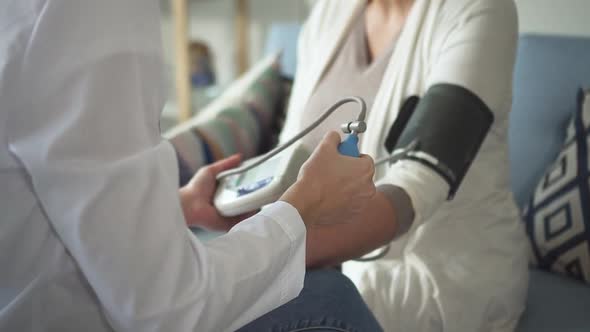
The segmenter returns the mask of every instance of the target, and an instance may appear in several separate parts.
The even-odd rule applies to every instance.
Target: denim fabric
[[[353,284],[347,277],[334,270],[316,270],[307,273],[303,290],[299,297],[274,310],[242,328],[237,332],[297,332],[301,331],[312,332],[364,332],[383,331],[371,313]]]

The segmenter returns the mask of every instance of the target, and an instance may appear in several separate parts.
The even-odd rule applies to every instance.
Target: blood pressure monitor
[[[337,102],[328,109],[314,122],[295,136],[264,155],[247,161],[237,169],[225,171],[217,175],[218,187],[214,200],[214,204],[220,214],[227,217],[238,215],[256,210],[279,199],[282,194],[296,181],[300,168],[312,153],[298,141],[316,127],[338,108],[344,104],[352,102],[359,104],[360,110],[357,120],[342,125],[343,132],[349,134],[344,141],[340,143],[338,150],[341,154],[353,157],[359,157],[358,144],[358,134],[366,131],[366,125],[364,121],[366,113],[366,103],[359,97],[347,97]]]
[[[416,161],[431,169],[442,177],[449,185],[448,201],[453,198],[478,151],[489,131],[494,120],[494,114],[477,95],[466,88],[456,85],[442,83],[430,87],[422,99],[412,97],[408,99],[409,103],[400,110],[400,115],[393,124],[385,143],[386,149],[393,154],[375,162],[375,165],[404,159]],[[354,101],[360,105],[358,120],[341,125],[342,131],[349,134],[340,144],[338,148],[340,154],[359,158],[358,143],[358,134],[366,131],[366,105],[360,97],[349,97],[338,101],[302,132],[263,156],[249,161],[239,168],[220,173],[217,177],[220,183],[213,203],[223,216],[233,216],[252,211],[277,200],[296,180],[300,167],[311,154],[300,144],[294,144],[318,125],[343,104]]]
[[[301,144],[296,144],[281,152],[259,165],[242,173],[231,175],[221,179],[215,196],[214,203],[220,214],[227,217],[234,216],[256,210],[279,199],[282,194],[296,181],[300,168],[310,155],[310,152]],[[245,167],[258,159],[254,158],[244,163]]]

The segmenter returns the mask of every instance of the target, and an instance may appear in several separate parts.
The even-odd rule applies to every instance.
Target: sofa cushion
[[[534,262],[541,268],[562,273],[590,283],[590,156],[588,152],[590,140],[589,132],[590,126],[590,92],[586,93],[580,89],[578,100],[578,109],[572,118],[568,127],[565,141],[558,157],[542,177],[530,201],[529,206],[525,210],[524,217],[527,232],[531,241]]]
[[[574,38],[555,36],[522,35],[519,42],[514,80],[514,102],[510,120],[509,136],[511,185],[517,201],[521,207],[526,203],[547,167],[556,157],[563,142],[568,121],[575,109],[576,89],[581,86],[590,87],[590,38]]]
[[[582,283],[553,274],[538,270],[533,269],[530,273],[529,289],[525,311],[515,332],[586,332],[590,330],[590,316],[587,309],[590,308],[590,288]]]

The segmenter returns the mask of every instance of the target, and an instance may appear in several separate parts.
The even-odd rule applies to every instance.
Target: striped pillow
[[[197,117],[165,134],[176,150],[179,165],[181,186],[187,183],[195,172],[202,166],[237,153],[241,153],[244,159],[253,157],[263,152],[274,144],[273,139],[276,135],[278,114],[284,109],[286,92],[280,72],[278,55],[272,61],[264,60],[263,66],[258,65],[251,71],[256,71],[255,75],[251,72],[244,74],[250,78],[247,85],[241,89],[240,93],[236,94],[235,89],[231,87],[220,98],[226,98],[230,101],[221,100],[214,102],[200,113],[206,115]],[[244,84],[244,80],[238,80],[237,84]],[[212,112],[209,107],[216,107]]]

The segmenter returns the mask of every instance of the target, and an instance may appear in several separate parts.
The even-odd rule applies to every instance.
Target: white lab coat
[[[0,7],[0,331],[213,331],[232,331],[297,296],[303,285],[305,228],[296,210],[286,203],[277,203],[236,227],[227,235],[203,244],[187,229],[179,202],[177,165],[173,148],[159,136],[159,119],[166,93],[162,62],[158,1],[75,0],[6,0]]]
[[[528,278],[526,240],[510,190],[508,177],[507,142],[508,117],[511,104],[512,76],[517,36],[517,18],[513,0],[416,0],[399,37],[367,121],[367,131],[361,137],[361,151],[377,159],[387,155],[383,143],[403,101],[411,95],[423,95],[428,88],[437,83],[451,83],[466,87],[477,94],[494,112],[495,122],[453,201],[445,202],[449,186],[432,171],[412,161],[405,161],[376,169],[378,183],[389,183],[404,188],[411,199],[416,215],[412,228],[406,235],[392,243],[392,249],[386,257],[371,263],[346,263],[343,269],[353,280],[386,331],[509,331],[514,328],[523,309]],[[358,13],[364,6],[365,0],[322,0],[317,2],[300,35],[298,50],[298,66],[286,124],[281,139],[285,140],[301,130],[300,114],[327,66],[332,60]]]

